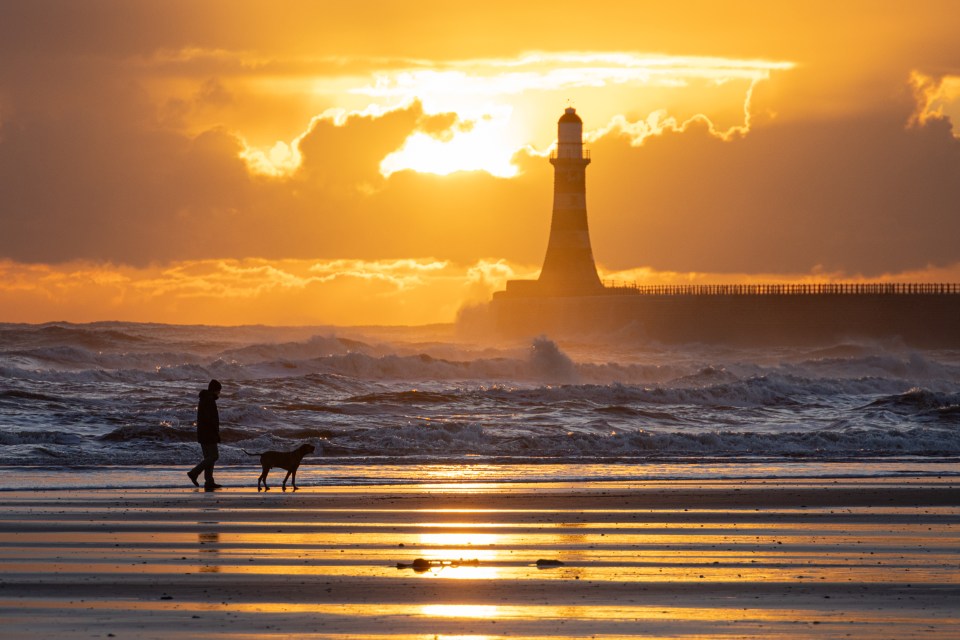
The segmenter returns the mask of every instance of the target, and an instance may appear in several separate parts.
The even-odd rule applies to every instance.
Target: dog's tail
[[[246,455],[253,456],[257,457],[263,455],[260,453],[252,453],[248,452],[244,449],[241,448],[241,449]]]

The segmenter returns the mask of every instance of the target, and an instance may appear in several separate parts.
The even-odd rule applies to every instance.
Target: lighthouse
[[[582,121],[574,108],[566,108],[558,123],[558,142],[556,151],[551,155],[550,162],[554,167],[554,190],[551,226],[547,250],[538,283],[542,295],[591,295],[603,293],[603,286],[598,276],[592,252],[587,219],[585,185],[585,170],[590,161],[589,154],[583,149],[582,134]]]

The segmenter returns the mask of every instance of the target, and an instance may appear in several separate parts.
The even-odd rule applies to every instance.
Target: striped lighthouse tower
[[[550,295],[588,295],[601,293],[604,288],[598,277],[592,252],[588,228],[585,195],[585,169],[590,162],[589,153],[584,152],[582,141],[582,120],[577,116],[574,108],[567,108],[558,122],[558,148],[549,160],[554,167],[554,194],[552,218],[548,245],[542,269],[538,281],[541,291]]]

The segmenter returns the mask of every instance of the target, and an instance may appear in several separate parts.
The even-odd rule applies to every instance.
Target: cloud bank
[[[4,260],[3,318],[76,318],[99,307],[112,318],[145,309],[195,322],[261,321],[271,307],[287,305],[291,322],[367,322],[375,305],[349,302],[351,296],[385,305],[381,321],[448,321],[462,302],[481,298],[511,274],[532,276],[543,258],[550,221],[552,170],[546,160],[558,117],[569,100],[583,117],[593,160],[586,177],[594,255],[604,271],[673,279],[943,277],[959,263],[960,201],[960,86],[956,39],[948,25],[949,3],[905,16],[843,5],[826,25],[819,11],[783,13],[751,3],[749,10],[699,8],[710,27],[687,32],[664,28],[690,21],[662,7],[649,7],[643,22],[601,11],[582,14],[595,29],[550,29],[541,9],[516,8],[509,24],[485,14],[472,22],[513,32],[515,37],[469,42],[461,28],[467,10],[441,5],[428,17],[384,6],[388,29],[372,26],[362,10],[305,4],[282,15],[239,2],[229,14],[211,4],[91,2],[84,7],[53,1],[0,6],[0,260]],[[697,55],[637,54],[637,41],[657,50],[688,51]],[[803,38],[775,31],[790,14]],[[748,28],[744,16],[758,14],[772,29]],[[859,48],[848,51],[851,31],[864,34]]]
[[[4,322],[39,322],[60,319],[82,322],[108,318],[127,321],[233,325],[256,323],[280,325],[332,324],[337,325],[425,324],[452,320],[461,305],[484,301],[515,273],[504,261],[479,261],[468,266],[428,260],[361,261],[357,260],[277,260],[248,259],[184,261],[160,267],[136,267],[80,261],[55,265],[18,263],[0,260],[0,304],[5,310]]]

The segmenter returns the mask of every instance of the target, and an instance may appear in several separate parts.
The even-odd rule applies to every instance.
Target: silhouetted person
[[[222,487],[215,483],[213,476],[214,465],[219,456],[218,445],[220,441],[219,430],[219,415],[216,401],[222,388],[221,383],[216,380],[210,380],[208,389],[200,391],[197,412],[197,439],[201,446],[203,456],[203,460],[187,474],[194,485],[199,486],[198,477],[202,470],[204,474],[204,489],[208,491]]]

